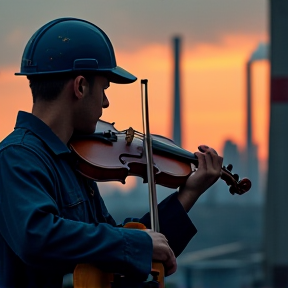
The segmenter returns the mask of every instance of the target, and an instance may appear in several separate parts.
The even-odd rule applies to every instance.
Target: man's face
[[[81,99],[80,107],[78,110],[76,122],[76,129],[83,133],[92,133],[95,131],[97,122],[102,115],[102,109],[109,107],[109,102],[106,96],[105,91],[110,85],[110,84],[107,78],[100,76],[95,76],[94,85],[88,85],[83,91],[83,99]]]

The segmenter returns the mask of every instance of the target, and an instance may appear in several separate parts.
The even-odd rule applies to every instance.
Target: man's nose
[[[109,106],[109,101],[106,95],[104,93],[104,97],[102,107],[104,108],[108,108]]]

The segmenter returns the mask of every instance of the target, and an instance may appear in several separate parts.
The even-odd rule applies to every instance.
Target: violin
[[[99,120],[97,124],[95,133],[88,135],[80,135],[73,137],[69,144],[72,151],[76,157],[76,169],[84,176],[99,182],[114,181],[119,181],[125,185],[125,179],[129,176],[138,176],[143,178],[143,183],[147,183],[147,171],[145,155],[145,150],[143,146],[143,134],[135,130],[131,127],[123,131],[119,131],[114,127],[115,123],[110,123],[105,121]],[[176,189],[185,183],[189,176],[197,170],[198,160],[196,155],[178,146],[170,139],[159,135],[151,134],[152,138],[153,162],[154,179],[156,184],[170,188]],[[221,174],[220,178],[225,181],[228,186],[231,194],[237,194],[242,195],[251,189],[251,181],[246,178],[239,180],[239,175],[232,173],[232,164],[221,167]]]

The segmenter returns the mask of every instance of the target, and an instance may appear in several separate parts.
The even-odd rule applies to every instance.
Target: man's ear
[[[74,80],[74,90],[75,96],[79,99],[83,98],[84,96],[84,90],[87,89],[88,85],[87,81],[83,76],[79,75]]]

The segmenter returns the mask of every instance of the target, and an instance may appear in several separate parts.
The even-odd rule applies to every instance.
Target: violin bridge
[[[134,129],[131,127],[129,127],[126,131],[126,135],[125,139],[126,141],[126,145],[129,146],[132,142],[134,138]]]

